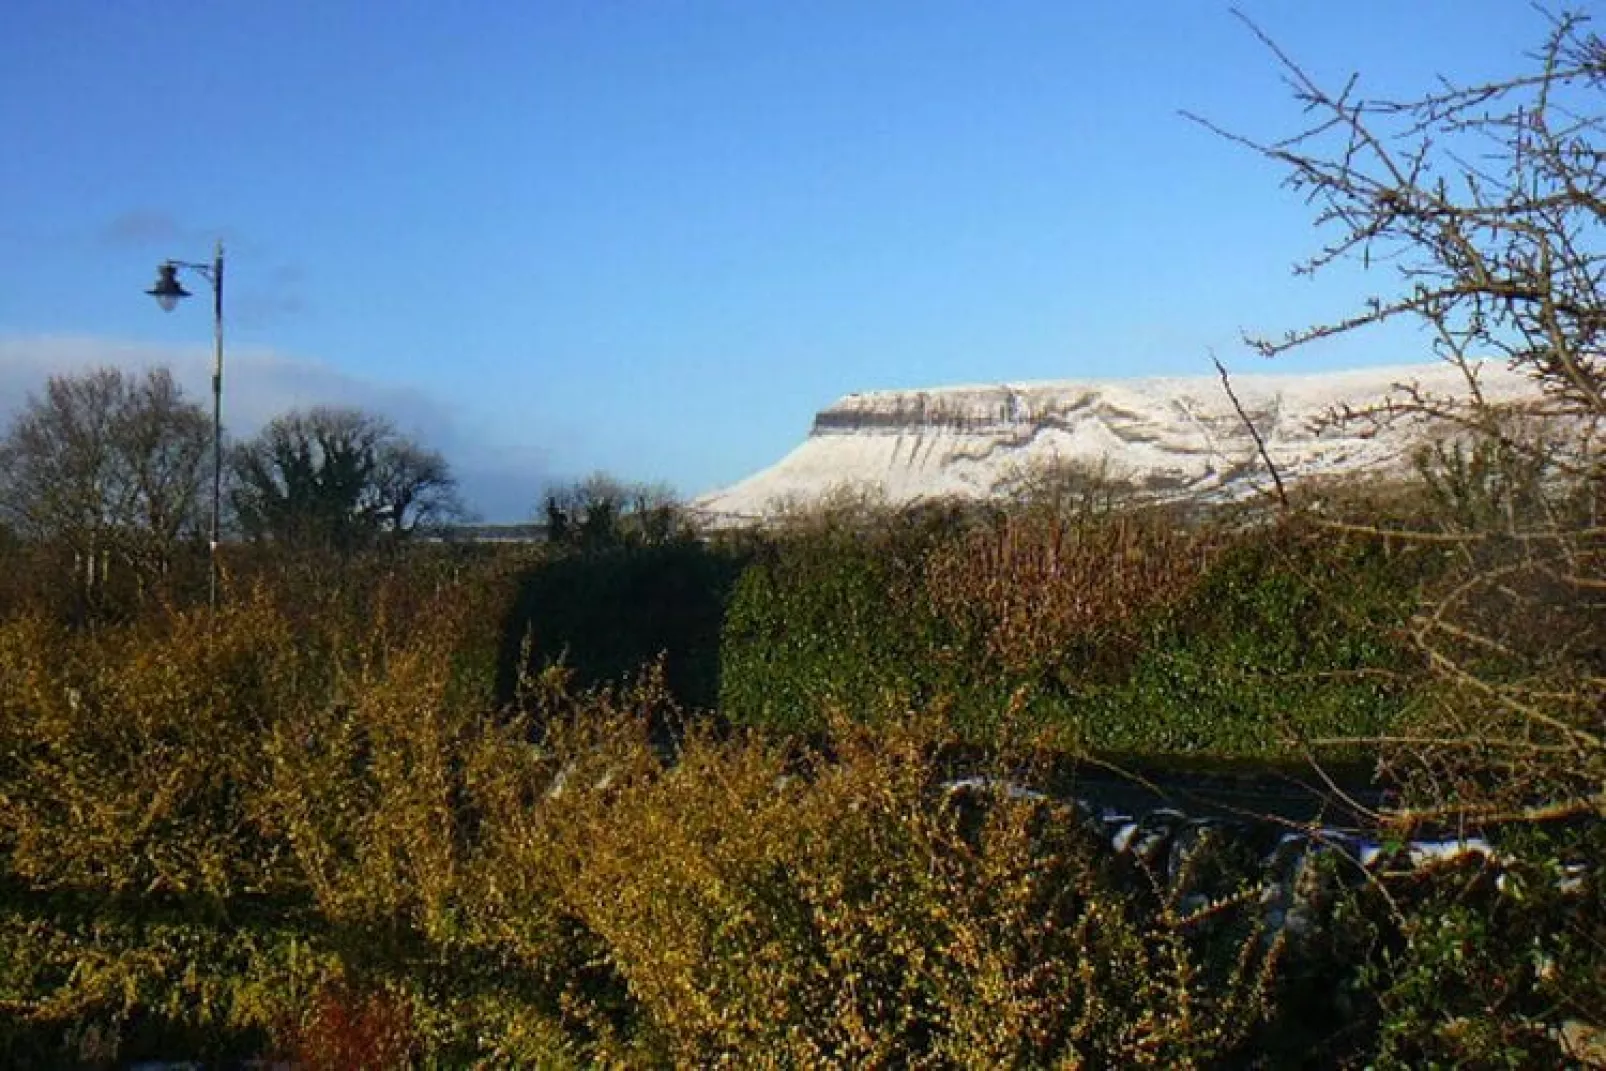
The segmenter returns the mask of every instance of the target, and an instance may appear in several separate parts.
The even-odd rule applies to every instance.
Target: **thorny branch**
[[[1548,32],[1529,69],[1506,79],[1461,86],[1447,79],[1411,100],[1372,99],[1354,75],[1330,91],[1242,12],[1233,13],[1268,51],[1307,118],[1293,135],[1274,140],[1250,137],[1189,113],[1188,119],[1273,163],[1313,210],[1321,246],[1293,269],[1308,276],[1345,261],[1386,275],[1385,291],[1343,314],[1275,336],[1246,336],[1254,351],[1272,358],[1317,341],[1404,319],[1426,327],[1432,352],[1462,372],[1466,398],[1439,397],[1404,383],[1380,406],[1330,413],[1331,424],[1427,418],[1451,436],[1419,457],[1425,495],[1406,521],[1367,516],[1320,518],[1334,533],[1418,544],[1457,563],[1416,614],[1411,630],[1434,713],[1383,740],[1384,763],[1417,783],[1423,804],[1401,816],[1501,815],[1523,820],[1583,812],[1606,813],[1606,644],[1606,557],[1600,517],[1606,497],[1606,245],[1606,45],[1580,13],[1547,14]],[[1516,411],[1489,403],[1479,383],[1480,367],[1497,362],[1533,381],[1541,400]],[[1269,468],[1265,445],[1233,398]],[[1280,502],[1288,498],[1273,466]]]

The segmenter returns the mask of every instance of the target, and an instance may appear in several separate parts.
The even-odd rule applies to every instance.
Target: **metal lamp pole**
[[[209,554],[210,575],[209,586],[209,605],[214,614],[218,605],[222,464],[222,434],[221,411],[224,336],[223,303],[224,275],[224,246],[218,241],[211,264],[168,260],[159,265],[156,283],[146,292],[153,297],[164,311],[171,312],[182,298],[191,296],[178,280],[178,271],[184,269],[200,275],[211,284],[214,300],[214,362],[212,378],[213,418],[213,454]]]

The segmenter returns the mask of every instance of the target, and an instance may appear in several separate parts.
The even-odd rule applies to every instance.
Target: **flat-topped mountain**
[[[784,505],[808,503],[844,487],[869,487],[894,504],[941,496],[988,498],[1040,465],[1058,463],[1105,464],[1109,475],[1169,497],[1238,496],[1270,482],[1253,440],[1217,376],[1056,381],[852,393],[819,412],[805,441],[777,463],[694,504],[715,521],[761,520]],[[1426,419],[1406,413],[1385,421],[1330,419],[1336,411],[1372,409],[1405,398],[1409,387],[1439,398],[1466,398],[1466,376],[1446,363],[1309,374],[1249,374],[1232,376],[1233,389],[1284,479],[1390,469],[1402,465],[1429,429]],[[1488,363],[1477,374],[1485,399],[1504,403],[1538,397],[1531,380]]]

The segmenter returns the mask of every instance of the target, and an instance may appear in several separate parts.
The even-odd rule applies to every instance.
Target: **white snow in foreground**
[[[1107,464],[1108,474],[1174,497],[1242,495],[1271,483],[1250,436],[1216,375],[1190,377],[1041,382],[850,394],[819,413],[809,438],[776,464],[730,487],[702,496],[693,505],[713,521],[761,520],[787,504],[806,504],[844,487],[871,488],[895,505],[933,497],[987,498],[1029,469],[1048,462]],[[1380,427],[1374,421],[1354,420],[1332,427],[1321,422],[1341,407],[1359,410],[1402,400],[1412,385],[1437,398],[1466,399],[1466,377],[1447,363],[1317,373],[1233,375],[1233,388],[1283,475],[1289,479],[1399,467],[1429,429],[1420,417],[1401,416]],[[1479,387],[1491,403],[1538,398],[1531,381],[1491,362],[1478,369]]]

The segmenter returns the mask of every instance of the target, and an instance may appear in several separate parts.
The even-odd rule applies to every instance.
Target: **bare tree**
[[[464,513],[464,508],[456,492],[456,482],[443,456],[408,439],[397,438],[385,444],[376,457],[375,493],[386,529],[395,536],[404,537],[421,528],[426,528],[460,518]]]
[[[65,549],[81,563],[83,582],[91,588],[113,558],[145,572],[165,570],[177,542],[197,529],[210,425],[200,408],[185,399],[167,369],[154,369],[139,379],[111,367],[80,374],[51,377],[42,395],[32,396],[0,442],[0,514],[25,538]]]
[[[1429,675],[1428,710],[1386,753],[1397,769],[1424,787],[1428,811],[1538,816],[1577,812],[1606,814],[1606,726],[1606,540],[1599,519],[1606,483],[1600,437],[1606,412],[1606,49],[1579,14],[1554,16],[1529,68],[1503,80],[1466,86],[1445,79],[1413,100],[1368,98],[1354,77],[1336,89],[1324,88],[1258,28],[1244,20],[1271,50],[1310,122],[1280,141],[1257,140],[1198,121],[1280,166],[1287,185],[1307,197],[1325,241],[1296,271],[1316,274],[1343,260],[1388,273],[1388,291],[1329,321],[1248,342],[1263,355],[1276,356],[1313,341],[1404,318],[1427,327],[1435,354],[1462,370],[1465,397],[1433,397],[1409,383],[1380,411],[1336,414],[1341,419],[1383,419],[1403,409],[1448,420],[1465,443],[1425,457],[1428,495],[1437,510],[1377,534],[1432,543],[1456,554],[1460,565],[1418,612],[1412,630]],[[1489,404],[1479,387],[1480,361],[1497,361],[1533,379],[1543,400],[1519,410]]]
[[[237,520],[246,537],[297,547],[316,547],[345,553],[408,537],[420,525],[450,520],[461,512],[449,466],[441,455],[399,434],[386,419],[357,409],[321,407],[282,415],[232,452],[232,502]]]
[[[1606,209],[1606,146],[1599,108],[1606,85],[1606,46],[1577,14],[1555,18],[1532,71],[1501,81],[1463,87],[1443,79],[1436,90],[1409,101],[1368,99],[1354,76],[1335,92],[1322,87],[1251,22],[1250,27],[1274,53],[1311,123],[1290,137],[1266,143],[1229,132],[1195,116],[1195,120],[1266,157],[1286,170],[1286,183],[1316,208],[1316,226],[1330,237],[1296,272],[1313,275],[1344,259],[1387,268],[1394,277],[1393,293],[1370,298],[1356,312],[1276,337],[1254,336],[1249,341],[1261,354],[1272,357],[1315,340],[1404,317],[1428,326],[1436,354],[1466,370],[1472,401],[1477,402],[1476,362],[1495,357],[1532,376],[1565,412],[1606,417],[1606,314],[1601,299]]]
[[[148,535],[158,549],[172,547],[182,536],[199,531],[203,522],[202,494],[212,428],[200,405],[187,401],[167,370],[157,369],[130,387],[129,402],[115,438],[119,452],[126,461],[135,518],[134,530]]]

